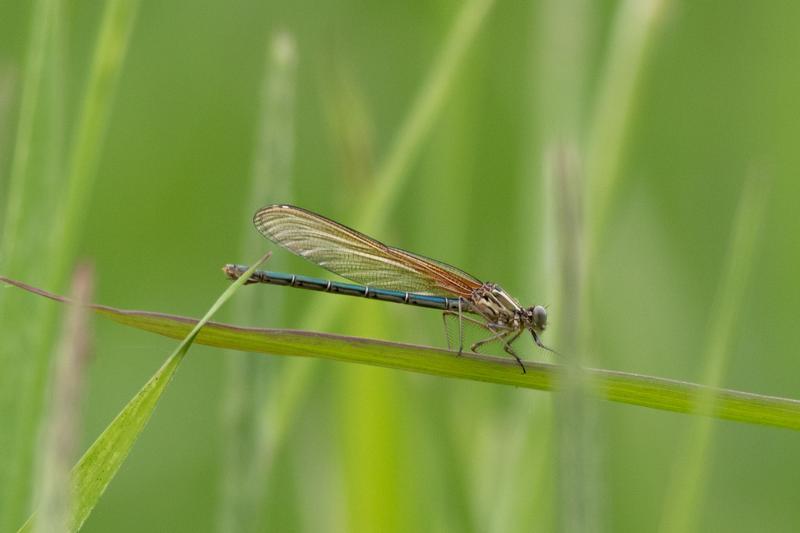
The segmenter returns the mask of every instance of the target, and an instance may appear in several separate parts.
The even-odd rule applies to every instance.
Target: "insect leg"
[[[489,328],[486,323],[480,320],[464,315],[463,312],[458,312],[449,310],[445,310],[442,315],[447,339],[448,349],[451,349],[449,332],[449,328],[447,322],[447,317],[449,316],[458,317],[459,321],[459,347],[458,352],[459,356],[463,352],[464,330],[463,325],[465,321],[479,326],[485,329],[490,329],[490,331],[494,331]],[[474,351],[474,344],[471,350]]]
[[[523,330],[520,330],[504,343],[504,350],[509,354],[513,356],[521,367],[524,375],[526,373],[526,369],[523,363],[519,357],[513,349],[511,345],[521,334]]]
[[[470,349],[474,352],[478,354],[478,348],[486,344],[502,339],[511,333],[507,330],[497,330],[493,329],[490,325],[484,324],[480,324],[494,334],[492,336],[483,340],[473,343]]]

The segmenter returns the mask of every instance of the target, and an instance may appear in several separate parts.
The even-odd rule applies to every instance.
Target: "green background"
[[[226,285],[220,265],[254,260],[241,255],[240,241],[251,229],[250,192],[268,47],[278,31],[292,36],[297,57],[290,197],[262,197],[256,205],[289,201],[354,226],[370,202],[375,172],[385,159],[463,5],[459,2],[141,2],[124,63],[80,240],[79,256],[95,262],[96,302],[200,317]],[[800,397],[796,326],[800,297],[800,149],[799,3],[667,2],[646,46],[633,96],[618,101],[620,113],[629,106],[609,210],[591,273],[593,366],[702,382],[709,328],[743,184],[755,172],[770,184],[768,201],[731,336],[721,386],[779,396]],[[550,394],[314,360],[260,502],[264,531],[506,531],[570,529],[562,513],[556,413]],[[554,205],[544,185],[548,148],[559,142],[574,143],[581,158],[595,102],[609,76],[608,59],[622,2],[572,2],[574,11],[556,26],[553,2],[497,1],[487,13],[426,135],[383,214],[385,221],[375,238],[463,267],[481,279],[496,281],[527,305],[546,304],[559,316],[549,268],[545,214]],[[221,425],[230,358],[251,358],[271,387],[294,361],[194,347],[136,446],[85,526],[85,531],[216,531],[224,449],[234,437]],[[652,532],[677,510],[668,490],[696,418],[597,401],[590,455],[595,530]],[[709,452],[695,473],[701,484],[691,529],[706,531],[796,531],[800,521],[800,436],[787,430],[714,421]],[[86,394],[83,448],[87,447],[172,350],[175,343],[98,319]],[[0,112],[0,206],[7,189],[31,18],[28,2],[5,2],[0,9]],[[442,346],[441,319],[435,312],[357,300],[344,303],[327,331]],[[64,7],[63,83],[65,147],[69,147],[103,9],[95,2],[68,2]],[[317,296],[287,289],[256,287],[268,307],[286,304],[285,313],[249,317],[249,325],[301,327],[321,304]],[[276,264],[297,273],[325,277],[325,272],[276,250]],[[57,188],[39,190],[31,219],[60,202]],[[27,236],[32,261],[49,262],[34,250],[49,228]],[[528,358],[551,360],[524,338],[518,349]],[[14,308],[19,318],[38,305],[30,295]],[[21,279],[37,286],[48,282],[33,269]],[[4,342],[17,333],[2,316]],[[13,422],[0,420],[1,431],[13,431]],[[20,366],[5,360],[9,377]]]

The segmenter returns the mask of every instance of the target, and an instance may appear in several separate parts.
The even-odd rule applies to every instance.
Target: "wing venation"
[[[258,210],[254,217],[254,223],[259,232],[270,240],[292,252],[332,272],[357,283],[372,287],[443,296],[467,296],[482,283],[472,276],[450,265],[399,249],[391,247],[343,225],[304,209],[287,205],[271,205]]]

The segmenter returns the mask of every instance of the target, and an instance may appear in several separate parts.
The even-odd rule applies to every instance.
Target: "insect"
[[[525,365],[511,346],[525,331],[529,331],[538,347],[553,351],[541,343],[541,336],[547,326],[547,311],[542,305],[524,307],[497,284],[482,282],[465,272],[445,263],[390,246],[318,214],[292,205],[269,205],[258,210],[253,218],[256,229],[268,239],[297,255],[359,285],[276,272],[256,271],[246,283],[265,283],[375,299],[442,310],[446,329],[448,316],[459,321],[459,354],[463,348],[463,322],[472,323],[486,330],[489,336],[472,344],[470,350],[476,352],[484,345],[500,341],[505,351],[516,359],[525,374]],[[248,268],[242,265],[228,264],[222,269],[230,279],[238,279]]]

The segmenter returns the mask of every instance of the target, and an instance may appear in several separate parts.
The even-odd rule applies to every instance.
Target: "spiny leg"
[[[447,321],[447,316],[452,312],[448,311],[443,311],[442,316],[448,351],[452,350],[450,339],[449,328]],[[459,353],[460,355],[461,349],[459,346]]]
[[[463,321],[462,302],[460,298],[458,300],[458,312],[456,313],[450,310],[445,310],[442,314],[445,331],[448,350],[451,350],[451,346],[449,330],[447,322],[447,316],[457,315],[459,322],[459,344],[458,353],[460,356],[463,351]]]
[[[494,330],[491,326],[486,324],[482,324],[484,328],[489,329],[493,334],[492,336],[483,340],[473,343],[470,349],[474,352],[478,353],[477,349],[482,346],[502,339],[511,333],[507,330]]]
[[[463,348],[463,339],[464,335],[463,330],[463,322],[462,301],[459,297],[458,304],[459,332],[459,347],[458,354],[461,355]]]
[[[521,335],[522,330],[514,332],[514,331],[501,330],[496,332],[493,336],[473,344],[471,348],[472,351],[477,352],[477,350],[480,346],[499,340],[503,340],[505,341],[503,347],[506,352],[514,358],[523,370],[523,374],[527,373],[526,369],[522,361],[510,345]],[[512,337],[508,340],[504,340],[510,336]],[[491,329],[488,325],[487,328]]]
[[[484,329],[488,329],[486,323],[477,319],[472,318],[461,313],[449,310],[445,310],[442,315],[444,324],[447,344],[450,351],[451,347],[450,342],[449,328],[447,322],[447,316],[457,316],[459,320],[459,346],[458,353],[460,356],[463,352],[463,345],[464,335],[463,322],[466,321],[477,325]]]
[[[511,345],[521,334],[523,330],[520,330],[504,343],[504,350],[509,354],[513,356],[521,367],[523,371],[523,374],[526,374],[526,369],[522,361],[513,349]]]

